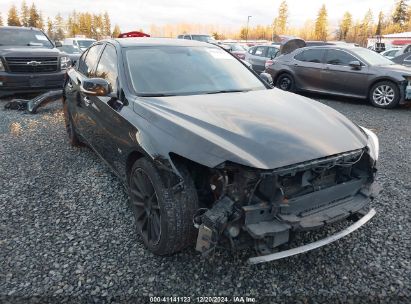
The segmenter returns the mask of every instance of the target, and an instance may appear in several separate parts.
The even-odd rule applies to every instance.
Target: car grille
[[[10,72],[15,73],[39,73],[54,72],[58,71],[58,57],[5,57]]]

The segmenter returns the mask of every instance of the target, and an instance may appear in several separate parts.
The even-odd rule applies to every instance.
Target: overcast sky
[[[64,17],[74,9],[78,11],[87,11],[96,13],[105,11],[109,12],[113,24],[118,23],[123,31],[139,29],[149,30],[151,24],[160,25],[170,23],[178,23],[182,22],[193,23],[218,24],[224,27],[236,29],[246,24],[247,16],[251,14],[250,26],[254,24],[270,24],[277,12],[281,0],[63,0],[36,0],[34,4],[47,16],[55,16],[59,11]],[[392,9],[395,0],[288,0],[290,14],[289,21],[291,26],[302,26],[305,20],[315,18],[320,7],[324,2],[327,7],[331,26],[335,26],[346,10],[350,11],[355,18],[362,18],[368,9],[372,9],[375,19],[381,10],[388,12]],[[8,9],[13,2],[20,4],[20,0],[0,0],[0,10],[4,21]],[[26,0],[29,5],[33,1]]]

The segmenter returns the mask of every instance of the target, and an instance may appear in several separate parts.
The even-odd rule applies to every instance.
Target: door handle
[[[90,97],[84,96],[83,98],[83,102],[84,101],[86,106],[90,106],[92,102],[91,101],[89,98]]]

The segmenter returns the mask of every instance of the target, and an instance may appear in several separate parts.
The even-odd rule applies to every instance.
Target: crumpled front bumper
[[[273,261],[313,250],[323,246],[327,245],[340,239],[350,234],[355,231],[361,227],[374,217],[376,213],[375,209],[371,209],[368,213],[364,215],[361,219],[345,229],[333,235],[318,241],[292,249],[270,254],[261,256],[253,257],[247,261],[251,264],[255,264]]]

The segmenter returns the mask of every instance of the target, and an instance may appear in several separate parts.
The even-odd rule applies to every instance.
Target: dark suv
[[[56,49],[54,43],[49,39],[45,33],[40,30],[35,28],[13,27],[0,27],[0,96],[11,95],[17,93],[23,93],[42,92],[54,89],[62,88],[65,73],[68,66],[70,66],[70,60],[68,56]]]

